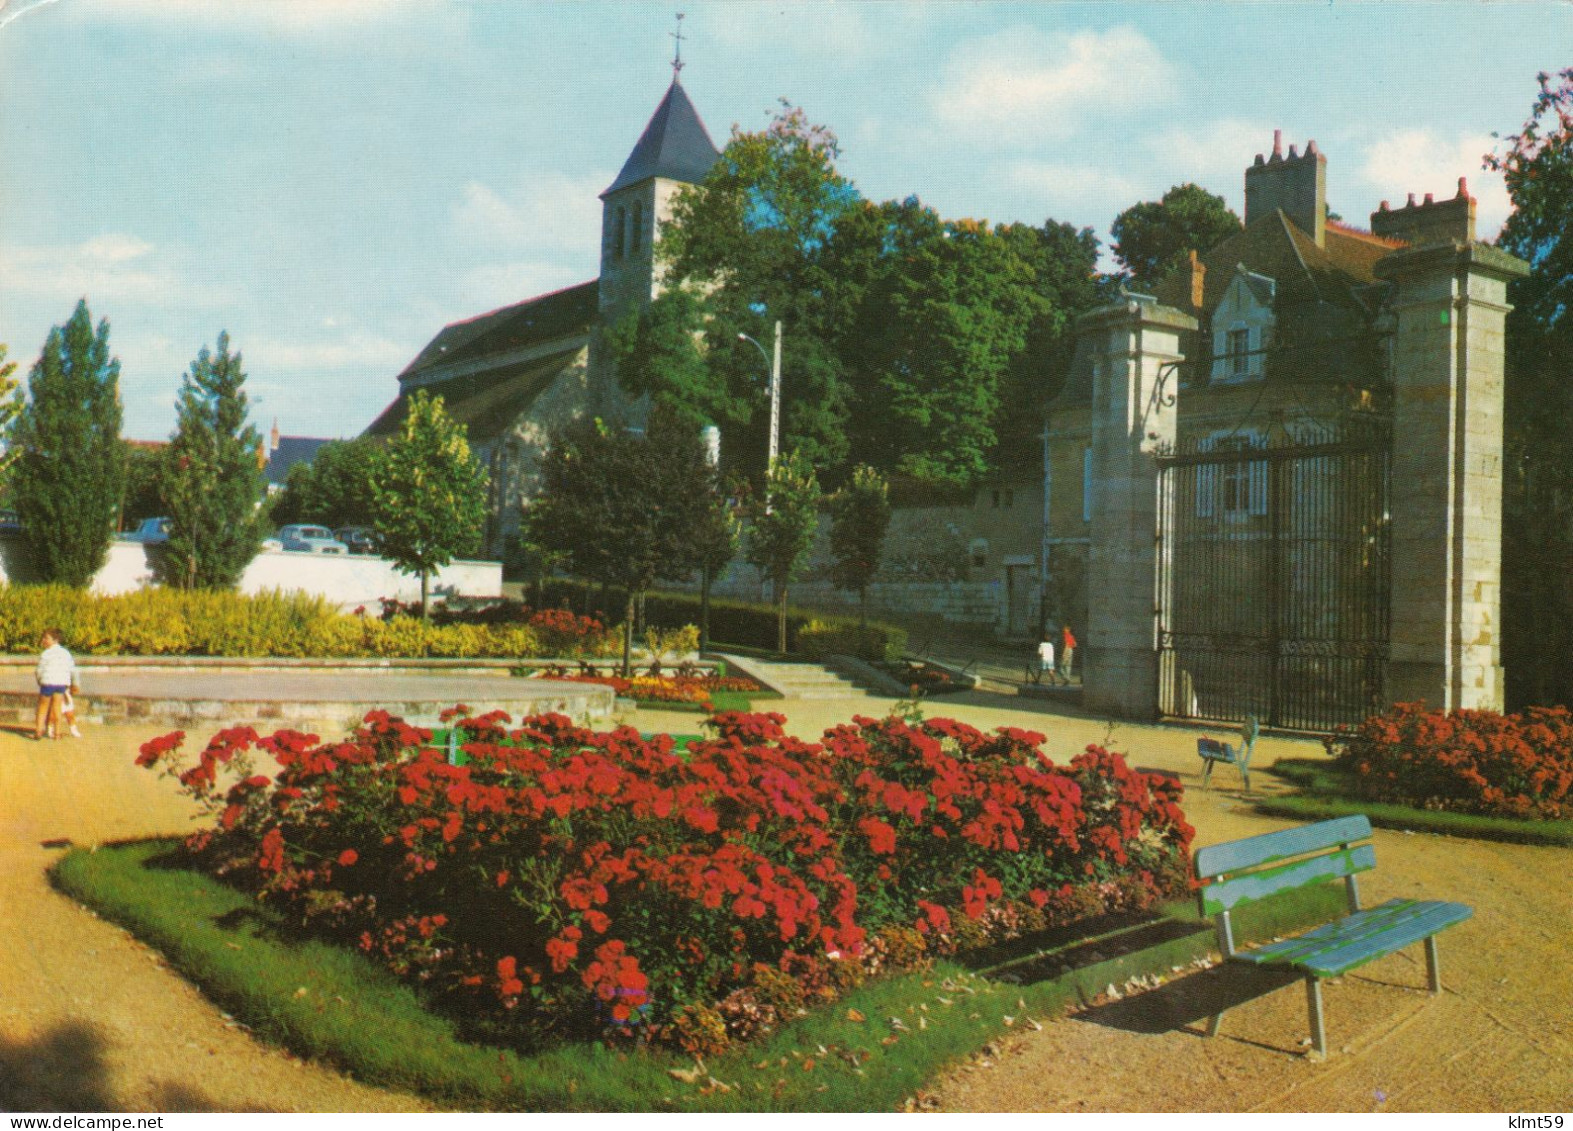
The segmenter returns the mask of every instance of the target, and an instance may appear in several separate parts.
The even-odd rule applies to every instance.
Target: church
[[[445,326],[398,375],[399,395],[369,426],[365,435],[386,437],[402,426],[409,396],[419,389],[442,398],[448,415],[466,426],[472,450],[487,469],[490,495],[482,552],[486,557],[503,558],[517,541],[524,502],[535,493],[550,432],[587,414],[635,428],[643,425],[647,406],[624,397],[617,385],[603,331],[650,302],[662,282],[653,247],[680,188],[701,182],[720,155],[681,82],[678,63],[671,83],[614,181],[603,191],[599,277]]]

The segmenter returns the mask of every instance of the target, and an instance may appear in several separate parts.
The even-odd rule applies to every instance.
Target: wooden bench
[[[1205,763],[1202,779],[1202,788],[1207,788],[1211,772],[1216,764],[1221,763],[1235,765],[1241,774],[1246,792],[1249,792],[1249,766],[1255,743],[1259,735],[1259,725],[1255,716],[1248,716],[1241,730],[1241,742],[1238,747],[1207,737],[1198,738],[1198,753]]]
[[[1399,898],[1361,910],[1356,874],[1376,866],[1370,823],[1365,816],[1352,816],[1206,847],[1195,852],[1195,871],[1202,885],[1198,897],[1203,916],[1215,916],[1220,951],[1230,961],[1290,969],[1303,973],[1307,992],[1312,1040],[1317,1055],[1327,1055],[1320,981],[1335,977],[1418,942],[1424,941],[1430,993],[1437,994],[1441,988],[1436,933],[1472,916],[1472,909],[1462,904]],[[1294,890],[1341,879],[1345,881],[1349,915],[1291,938],[1242,951],[1235,948],[1231,912],[1244,906]],[[1208,1037],[1217,1035],[1224,1015],[1219,1012],[1209,1024]]]

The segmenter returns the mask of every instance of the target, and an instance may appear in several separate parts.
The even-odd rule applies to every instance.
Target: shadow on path
[[[1085,1010],[1075,1015],[1075,1020],[1129,1032],[1152,1035],[1184,1030],[1199,1036],[1204,1034],[1208,1019],[1221,1012],[1239,1007],[1267,994],[1303,981],[1296,971],[1234,963],[1226,963],[1210,970],[1178,979],[1153,990]]]

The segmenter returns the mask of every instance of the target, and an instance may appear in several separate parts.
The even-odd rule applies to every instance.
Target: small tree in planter
[[[658,578],[684,576],[699,563],[693,534],[703,523],[709,501],[707,483],[710,472],[698,432],[657,412],[646,435],[609,428],[599,420],[582,419],[558,433],[542,462],[543,491],[524,514],[529,538],[544,549],[562,554],[575,575],[626,590],[622,671],[626,678],[631,672],[632,637],[637,603]]]
[[[832,577],[837,587],[858,593],[860,608],[860,627],[867,628],[867,589],[878,570],[882,547],[891,519],[887,482],[871,467],[860,465],[846,484],[830,498],[830,507],[833,523],[830,535],[830,547],[833,558]]]
[[[787,649],[786,610],[788,584],[799,574],[813,544],[822,495],[814,473],[800,453],[794,452],[776,462],[768,472],[764,494],[751,500],[747,509],[749,524],[748,560],[771,580],[778,608],[778,652],[785,653]]]
[[[441,397],[433,398],[418,390],[411,398],[401,430],[376,457],[372,478],[372,491],[375,502],[374,524],[383,554],[402,572],[420,576],[422,618],[429,617],[429,575],[463,553],[475,552],[485,518],[485,471],[470,451],[464,426],[448,417]]]

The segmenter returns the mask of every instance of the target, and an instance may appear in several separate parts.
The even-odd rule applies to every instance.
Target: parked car
[[[379,553],[375,531],[368,527],[360,526],[348,526],[334,530],[334,536],[348,547],[349,553],[367,555]]]
[[[21,532],[22,526],[18,513],[14,510],[8,509],[0,509],[0,534],[16,534]]]
[[[321,526],[301,524],[291,524],[279,529],[278,538],[285,551],[327,554],[346,554],[349,550],[344,543],[336,539],[328,528]]]
[[[120,536],[120,541],[148,544],[159,544],[168,542],[171,528],[171,519],[167,517],[155,517],[142,520],[136,529]]]

